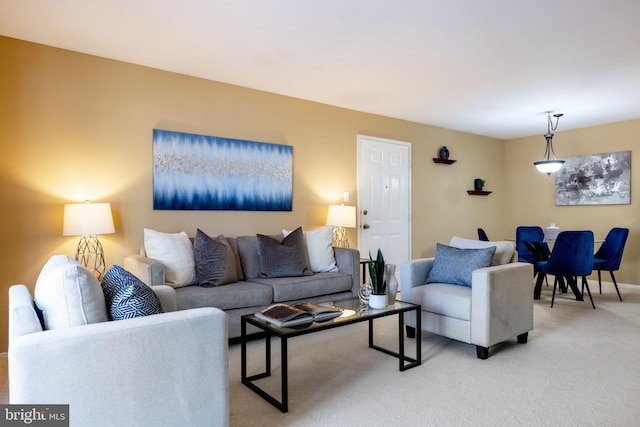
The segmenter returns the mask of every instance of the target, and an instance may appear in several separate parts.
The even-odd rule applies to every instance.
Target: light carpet
[[[593,310],[589,301],[580,302],[570,298],[570,294],[557,295],[554,307],[550,309],[551,287],[543,288],[542,299],[534,303],[534,328],[526,345],[517,344],[515,339],[491,348],[488,360],[477,360],[475,346],[424,333],[422,340],[422,365],[404,372],[399,372],[396,358],[368,348],[367,323],[361,323],[296,338],[289,340],[289,413],[282,413],[240,382],[240,344],[231,345],[229,354],[231,426],[240,426],[496,426],[640,426],[640,286],[619,284],[624,302],[619,301],[612,284],[603,283],[603,295],[597,294],[597,283],[591,283],[597,309]],[[376,321],[376,343],[397,350],[397,318],[390,317]],[[260,384],[279,397],[280,360],[279,342],[276,338],[273,342],[272,377]],[[257,373],[263,363],[263,341],[253,341],[248,344],[249,373]],[[415,355],[415,342],[407,338],[407,355]]]

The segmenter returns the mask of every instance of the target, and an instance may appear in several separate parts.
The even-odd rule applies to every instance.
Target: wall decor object
[[[556,173],[556,205],[560,206],[573,205],[591,205],[630,204],[631,151],[614,152],[579,156],[564,158],[565,162],[563,168]]]
[[[155,210],[233,210],[256,211],[292,211],[292,150],[291,146],[153,129],[153,204]]]

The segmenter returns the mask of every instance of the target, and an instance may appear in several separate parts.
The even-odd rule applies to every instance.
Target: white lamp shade
[[[557,172],[563,166],[564,162],[563,160],[544,160],[546,161],[533,162],[538,171],[544,173],[549,174]]]
[[[335,205],[329,205],[329,207],[326,224],[327,225],[352,228],[356,227],[356,210],[355,206]]]
[[[104,234],[111,234],[115,232],[110,203],[82,203],[80,204],[65,204],[64,215],[63,236],[80,236]]]

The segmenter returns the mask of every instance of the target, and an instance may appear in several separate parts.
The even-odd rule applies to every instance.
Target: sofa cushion
[[[238,281],[234,254],[226,238],[222,234],[214,239],[209,236],[198,228],[196,235],[193,248],[197,282],[200,285],[205,287],[222,285]]]
[[[515,252],[516,248],[515,242],[509,241],[485,241],[466,239],[455,236],[451,239],[449,246],[465,249],[472,249],[485,248],[494,246],[496,247],[496,251],[492,259],[491,265],[502,265],[510,262]]]
[[[470,287],[439,283],[433,283],[412,288],[406,300],[415,304],[420,304],[423,311],[464,320],[471,321],[471,312],[472,290]]]
[[[192,244],[185,232],[169,234],[149,229],[144,229],[144,245],[147,256],[161,262],[165,268],[165,280],[167,284],[175,288],[190,285],[196,283],[196,277],[194,257]]]
[[[305,255],[305,247],[302,228],[299,227],[280,241],[272,237],[260,234],[257,234],[259,247],[260,269],[261,277],[268,277],[272,278],[283,277],[294,277],[314,274],[308,267],[307,259]]]
[[[162,313],[163,311],[160,301],[151,288],[138,279],[132,274],[117,265],[113,265],[106,273],[103,278],[101,283],[105,298],[110,320],[120,320]]]
[[[34,299],[38,309],[42,311],[45,329],[52,329],[63,328],[107,321],[108,319],[104,295],[97,279],[91,272],[82,266],[76,261],[65,255],[55,255],[49,259],[41,271],[35,285]]]
[[[242,264],[239,255],[238,245],[236,239],[232,237],[227,237],[227,241],[232,250],[234,256],[234,260],[236,267],[236,271],[238,281],[245,279],[244,273],[242,268]]]
[[[461,249],[437,243],[436,248],[436,254],[433,266],[427,277],[426,283],[441,283],[461,285],[470,287],[472,284],[472,272],[479,268],[489,267],[496,249],[495,246],[479,249]]]
[[[214,307],[225,310],[249,307],[263,307],[271,304],[273,300],[273,291],[271,287],[245,281],[239,281],[223,286],[206,288],[199,286],[190,286],[176,289],[176,302],[178,310],[203,307]]]
[[[309,260],[309,266],[314,273],[323,272],[335,272],[339,271],[336,262],[334,251],[332,246],[333,238],[333,230],[331,226],[327,226],[317,230],[307,231],[303,233],[307,252]],[[283,229],[283,235],[286,236],[292,232]]]
[[[266,285],[273,290],[273,302],[282,302],[305,299],[317,296],[349,291],[352,289],[352,278],[351,274],[345,273],[318,273],[311,276],[290,277],[280,278],[259,278],[249,279],[253,282]]]
[[[236,242],[245,280],[261,276],[259,249],[258,237],[254,235],[252,236],[240,236],[236,238]],[[276,239],[282,240],[282,235],[277,236],[270,236]]]

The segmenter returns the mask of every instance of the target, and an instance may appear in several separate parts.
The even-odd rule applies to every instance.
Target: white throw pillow
[[[316,273],[325,272],[337,272],[339,271],[335,258],[334,251],[332,246],[333,238],[333,231],[331,225],[317,230],[303,232],[306,244],[311,270]],[[283,235],[286,236],[292,232],[282,229]]]
[[[165,233],[149,229],[144,229],[144,247],[147,256],[161,262],[165,268],[165,280],[167,284],[175,288],[182,287],[196,283],[196,274],[194,256],[192,243],[185,232],[175,233]]]
[[[450,240],[450,246],[462,249],[474,249],[485,248],[495,246],[496,250],[491,265],[501,265],[509,263],[516,249],[515,242],[507,241],[484,241],[467,239],[455,236]]]
[[[54,255],[44,266],[36,282],[34,296],[37,307],[42,311],[45,327],[48,330],[108,321],[105,299],[100,283],[92,273],[73,259],[65,255]]]

